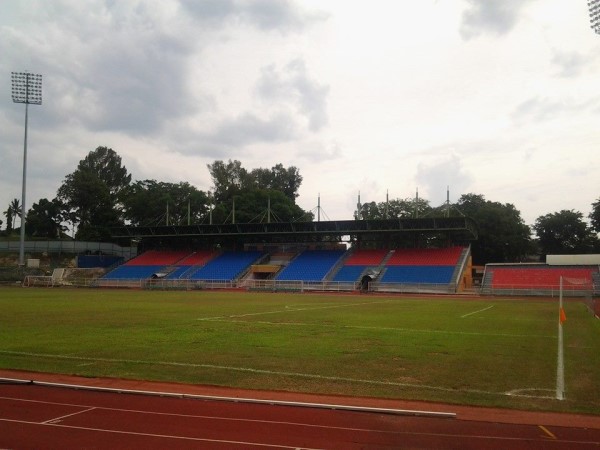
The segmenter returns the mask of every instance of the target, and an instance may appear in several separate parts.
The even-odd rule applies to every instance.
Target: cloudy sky
[[[30,106],[27,187],[27,207],[41,198],[53,199],[63,180],[91,150],[104,145],[117,151],[134,180],[187,181],[204,191],[212,189],[207,164],[217,160],[238,159],[246,169],[296,165],[304,179],[297,203],[307,211],[317,207],[319,195],[326,219],[351,219],[359,191],[362,202],[414,197],[416,190],[434,206],[444,203],[448,185],[453,203],[464,193],[482,194],[489,200],[515,204],[528,225],[544,214],[572,208],[587,216],[600,194],[600,38],[590,27],[586,0],[157,0],[37,0],[1,0],[0,9],[0,119],[0,212],[15,198],[21,198],[25,106],[11,102],[11,71],[29,71],[43,75],[43,106]]]

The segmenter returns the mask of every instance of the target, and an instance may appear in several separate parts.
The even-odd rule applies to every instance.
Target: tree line
[[[26,235],[35,238],[50,238],[65,237],[68,230],[75,230],[73,238],[80,240],[102,241],[110,238],[110,228],[128,225],[134,226],[181,225],[203,223],[223,223],[234,220],[239,223],[274,221],[285,222],[314,220],[313,212],[302,210],[295,202],[303,179],[296,167],[286,167],[279,163],[271,168],[245,169],[238,160],[216,161],[207,165],[213,184],[211,191],[201,191],[187,182],[172,183],[149,179],[132,181],[132,177],[115,151],[106,147],[98,147],[81,160],[74,171],[66,176],[53,199],[42,198],[33,204],[26,214]],[[588,223],[581,211],[563,210],[538,217],[533,226],[525,224],[518,209],[512,204],[486,200],[483,195],[469,193],[461,196],[457,202],[436,208],[426,199],[393,199],[388,201],[364,203],[354,214],[355,219],[369,220],[374,219],[461,215],[471,217],[478,225],[478,240],[472,243],[476,263],[522,261],[533,255],[591,253],[600,252],[600,199],[593,203]],[[20,202],[14,198],[4,213],[6,220],[5,235],[15,234],[15,219],[21,215]]]

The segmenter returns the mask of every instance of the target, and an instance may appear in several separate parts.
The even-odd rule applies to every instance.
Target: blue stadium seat
[[[306,250],[297,257],[286,267],[279,273],[276,279],[283,281],[296,281],[296,280],[313,282],[322,281],[327,274],[344,254],[344,250]]]
[[[155,265],[136,266],[130,265],[121,265],[113,270],[102,277],[104,279],[117,279],[121,280],[130,279],[146,279],[151,277],[155,273],[159,272],[165,266]]]
[[[415,284],[419,283],[436,284],[446,284],[450,283],[456,266],[388,266],[384,275],[381,281],[385,283],[402,283]]]
[[[368,266],[360,265],[353,265],[351,266],[343,266],[337,273],[332,280],[338,282],[354,282],[359,281],[359,278],[363,272]]]
[[[262,256],[262,253],[258,251],[250,252],[237,252],[229,251],[223,253],[210,261],[204,266],[195,271],[189,278],[195,280],[231,281],[238,277],[241,273]]]

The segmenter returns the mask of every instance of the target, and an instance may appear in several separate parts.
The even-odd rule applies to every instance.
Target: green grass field
[[[593,318],[581,302],[566,302],[567,322],[565,326],[566,401],[555,400],[558,310],[556,301],[542,300],[415,298],[392,296],[247,293],[208,291],[177,292],[85,289],[0,288],[0,367],[81,375],[170,381],[261,389],[425,400],[515,408],[572,411],[600,414],[600,321]]]

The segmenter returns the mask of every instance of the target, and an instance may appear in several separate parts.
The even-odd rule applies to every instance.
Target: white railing
[[[483,286],[480,290],[480,294],[489,295],[524,296],[534,296],[559,297],[560,293],[560,285],[540,285],[536,286],[526,285],[507,284],[505,285]],[[584,297],[592,295],[597,290],[594,286],[587,284],[583,285],[563,285],[563,295],[571,297]]]
[[[71,278],[51,285],[66,285],[75,287],[124,288],[167,290],[192,290],[215,289],[242,289],[252,291],[285,292],[305,292],[316,291],[339,292],[355,292],[361,290],[361,282],[353,282],[316,281],[288,280],[284,281],[274,280],[200,280],[160,278],[154,279],[121,279],[99,278],[93,279],[80,277],[82,278]],[[411,284],[370,282],[369,287],[369,292],[410,293],[456,293],[456,284],[435,284],[415,283]],[[25,284],[31,286],[44,284],[43,280],[31,280]]]
[[[437,294],[442,293],[451,294],[456,293],[457,287],[455,283],[445,284],[423,283],[394,283],[372,282],[369,285],[369,291],[376,292],[408,293],[428,293]]]

